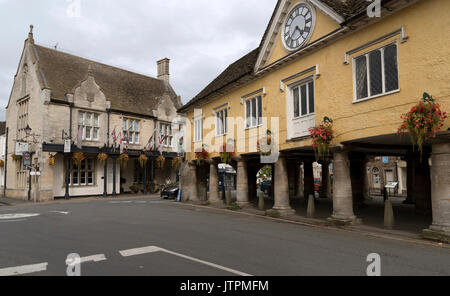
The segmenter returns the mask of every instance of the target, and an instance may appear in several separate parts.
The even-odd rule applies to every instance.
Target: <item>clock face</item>
[[[287,18],[283,31],[283,42],[285,46],[288,50],[293,50],[297,49],[303,45],[310,37],[312,33],[314,24],[314,12],[310,6],[304,3],[296,6],[292,9]]]

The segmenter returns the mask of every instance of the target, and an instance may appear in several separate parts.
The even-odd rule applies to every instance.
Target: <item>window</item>
[[[94,185],[94,171],[95,159],[91,158],[84,159],[79,165],[76,161],[71,160],[70,169],[70,186],[89,186]]]
[[[128,143],[132,144],[136,144],[136,145],[140,143],[140,122],[141,121],[132,119],[124,118],[123,121],[123,135],[126,140],[128,135]]]
[[[249,128],[258,127],[256,126],[262,125],[262,98],[263,97],[259,96],[257,97],[246,101],[246,127]]]
[[[172,132],[172,128],[171,124],[160,123],[160,135],[163,140],[163,146],[166,147],[172,147],[172,138],[173,140]]]
[[[194,119],[194,142],[198,142],[202,141],[203,133],[203,128],[202,124],[203,120],[202,117],[198,117],[200,118]]]
[[[24,138],[26,135],[25,129],[28,125],[28,116],[29,102],[29,98],[18,103],[18,111],[17,132],[17,138],[20,139]]]
[[[216,135],[219,136],[226,135],[228,132],[228,111],[227,109],[223,109],[223,110],[217,112],[216,115]]]
[[[294,118],[302,116],[310,115],[315,113],[315,109],[314,86],[314,82],[312,81],[299,85],[292,89],[293,93]]]
[[[398,67],[397,54],[397,44],[394,43],[358,57],[354,59],[354,72],[356,100],[367,99],[379,95],[386,94],[399,89]]]
[[[91,141],[91,140],[95,141],[99,140],[99,115],[97,114],[92,113],[88,112],[79,112],[79,117],[78,128],[82,128],[83,134],[82,138],[85,140]]]

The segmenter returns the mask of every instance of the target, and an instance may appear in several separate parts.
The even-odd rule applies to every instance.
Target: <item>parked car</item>
[[[175,199],[178,197],[179,189],[179,185],[177,182],[176,184],[170,185],[165,188],[162,190],[161,191],[161,198],[164,199]]]

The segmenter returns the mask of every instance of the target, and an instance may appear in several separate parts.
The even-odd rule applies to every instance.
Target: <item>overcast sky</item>
[[[171,84],[185,103],[199,92],[231,63],[258,46],[276,4],[276,0],[143,0],[136,1],[106,0],[0,0],[0,106],[2,110],[0,120],[4,120],[4,109],[7,104],[23,45],[28,33],[30,24],[34,24],[34,38],[36,43],[52,47],[58,44],[58,49],[87,58],[155,77],[157,60],[167,57],[171,59]]]

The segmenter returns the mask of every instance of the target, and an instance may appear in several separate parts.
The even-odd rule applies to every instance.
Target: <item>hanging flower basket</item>
[[[163,168],[165,164],[165,160],[166,160],[164,156],[160,155],[162,156],[160,156],[156,159],[157,165],[158,168],[161,169]]]
[[[436,137],[436,133],[440,131],[444,124],[444,122],[447,117],[447,113],[440,110],[440,105],[436,103],[432,96],[427,93],[424,93],[423,98],[417,105],[413,106],[409,112],[401,116],[403,122],[398,131],[400,133],[409,133],[412,142],[415,147],[417,145],[422,159],[423,145],[426,140]]]
[[[75,162],[79,165],[80,165],[82,161],[86,158],[84,154],[85,153],[79,152],[77,152],[73,154],[72,159]]]
[[[100,153],[99,155],[98,153],[97,159],[98,159],[100,163],[105,164],[106,160],[107,162],[108,156],[108,155],[104,153]]]
[[[317,160],[322,159],[329,155],[329,146],[334,137],[333,132],[333,122],[329,117],[325,117],[323,122],[318,126],[309,129],[309,131],[313,141],[312,145],[314,149],[316,158]]]
[[[126,168],[127,164],[129,160],[129,156],[128,155],[124,153],[125,154],[121,154],[118,159],[119,159],[121,167],[124,168]]]
[[[269,130],[267,130],[266,135],[266,136],[262,138],[257,141],[257,149],[258,153],[262,156],[270,156],[273,150],[272,136],[272,132]]]
[[[54,166],[55,164],[55,156],[50,156],[49,159],[49,166]]]
[[[5,164],[4,160],[0,160],[0,168],[2,168],[6,165]]]
[[[172,168],[175,168],[173,169],[178,170],[180,168],[182,161],[182,157],[176,157],[172,159]]]
[[[234,145],[230,144],[224,144],[224,145],[220,147],[220,154],[221,162],[224,163],[229,164],[234,156]]]
[[[195,152],[195,157],[197,166],[201,166],[202,165],[209,160],[209,153],[206,149],[206,145],[203,145],[201,151],[199,151]]]
[[[11,156],[13,160],[13,161],[18,162],[20,162],[22,160],[22,156],[14,154],[11,155]]]
[[[142,154],[141,154],[138,159],[139,161],[139,165],[140,163],[141,168],[144,168],[147,163],[148,159],[148,157],[146,155]]]

